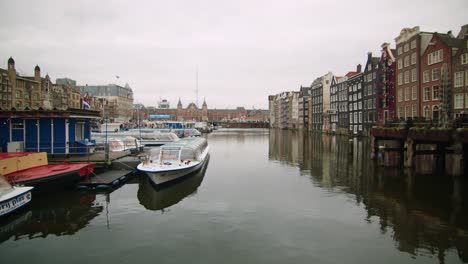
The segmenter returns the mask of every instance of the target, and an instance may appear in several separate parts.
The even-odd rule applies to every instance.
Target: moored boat
[[[5,216],[15,211],[29,203],[32,198],[31,190],[32,192],[33,187],[15,187],[10,184],[4,177],[0,175],[0,217]]]
[[[40,190],[51,189],[55,190],[65,187],[71,187],[79,180],[83,177],[90,175],[94,170],[94,165],[87,163],[59,164],[48,164],[47,154],[43,152],[39,153],[22,152],[18,153],[2,153],[0,156],[0,165],[2,165],[0,171],[8,181],[11,184],[36,187],[35,191]]]
[[[138,170],[146,173],[155,185],[159,185],[167,183],[186,176],[201,169],[204,163],[208,160],[209,152],[209,148],[206,138],[194,137],[192,138],[184,138],[175,143],[166,144],[157,149],[151,150],[149,155],[146,160],[137,166]]]

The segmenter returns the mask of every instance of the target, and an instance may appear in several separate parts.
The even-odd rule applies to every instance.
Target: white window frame
[[[412,65],[416,64],[417,56],[416,52],[415,52],[411,54],[411,65]]]
[[[430,75],[431,77],[430,72],[431,71],[427,70],[423,72],[423,83],[426,83],[430,81]]]
[[[417,78],[417,75],[416,68],[413,68],[411,71],[411,82],[416,82]]]
[[[412,96],[412,100],[417,100],[417,86],[412,86],[411,90]]]
[[[463,53],[465,54],[461,54],[460,58],[461,62],[462,65],[467,64],[468,64],[468,53]]]
[[[440,87],[439,85],[435,85],[433,86],[432,87],[432,99],[433,101],[440,100]],[[436,96],[434,88],[437,87],[437,96]]]
[[[460,87],[464,86],[464,73],[465,75],[464,71],[459,71],[461,72],[455,72],[454,75],[454,87]]]
[[[423,101],[427,101],[426,102],[431,100],[431,88],[428,86],[427,86],[423,88]]]
[[[431,70],[432,80],[433,81],[439,80],[440,76],[440,73],[438,68],[434,68]],[[436,73],[438,74],[435,74]]]

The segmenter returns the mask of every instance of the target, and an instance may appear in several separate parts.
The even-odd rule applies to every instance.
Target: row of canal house
[[[292,129],[307,129],[315,131],[357,135],[368,135],[371,127],[408,119],[423,119],[437,125],[456,118],[468,110],[468,25],[464,25],[456,37],[451,33],[423,32],[417,27],[403,29],[395,39],[396,48],[392,50],[390,43],[382,43],[380,56],[374,58],[369,51],[365,64],[357,66],[355,71],[351,71],[342,76],[334,75],[330,72],[315,79],[310,86],[301,86],[299,92],[291,91],[269,96],[270,124],[271,128]]]

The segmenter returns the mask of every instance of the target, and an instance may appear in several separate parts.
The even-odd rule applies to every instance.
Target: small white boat
[[[166,144],[157,149],[151,150],[149,155],[146,160],[137,166],[138,170],[146,173],[155,185],[159,185],[190,175],[196,172],[203,167],[203,164],[207,161],[209,153],[209,148],[206,138],[194,137],[192,138],[185,138],[181,139],[175,143]]]
[[[0,217],[7,215],[29,203],[32,198],[31,190],[32,192],[33,187],[14,187],[0,174]]]
[[[122,132],[108,134],[107,137],[111,137],[115,139],[125,138],[132,137],[137,139],[139,144],[147,146],[157,146],[177,141],[179,138],[175,133],[169,132],[162,132],[154,130],[151,131],[147,130],[142,131],[134,130]],[[101,140],[106,137],[105,133],[92,133],[92,138]]]

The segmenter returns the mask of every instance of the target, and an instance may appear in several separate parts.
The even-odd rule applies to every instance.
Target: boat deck
[[[96,174],[92,177],[88,177],[80,181],[77,185],[78,187],[97,188],[102,187],[106,188],[106,187],[110,188],[117,187],[121,185],[128,180],[128,176],[133,173],[133,170],[109,170],[111,171],[106,171],[102,173]]]
[[[84,155],[80,156],[76,155],[70,156],[66,156],[62,155],[58,156],[48,156],[49,163],[54,164],[66,162],[69,163],[84,163],[82,162],[92,163],[98,165],[103,165],[107,164],[105,154],[104,152],[97,152],[89,155]],[[132,153],[129,151],[124,151],[122,152],[109,152],[109,160],[111,163],[116,160],[123,157],[129,156]]]

